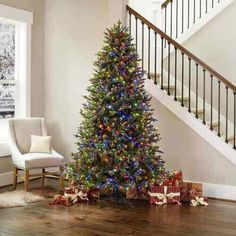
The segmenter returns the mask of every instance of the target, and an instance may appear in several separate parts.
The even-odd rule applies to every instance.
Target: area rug
[[[0,193],[0,208],[18,207],[25,206],[30,203],[38,202],[39,201],[43,201],[45,198],[41,196],[29,192],[19,191],[14,191],[10,192]]]

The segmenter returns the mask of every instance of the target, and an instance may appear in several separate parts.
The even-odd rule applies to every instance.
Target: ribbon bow
[[[204,197],[200,197],[196,196],[195,199],[191,200],[191,204],[189,205],[194,206],[208,206],[208,204],[205,200]]]
[[[187,186],[182,187],[181,190],[181,199],[184,201],[191,201],[191,199],[196,198],[194,197],[198,196],[198,194],[197,190],[193,188],[192,183],[187,183]]]
[[[148,194],[152,197],[157,197],[160,201],[155,203],[158,205],[162,205],[168,203],[168,199],[179,204],[181,203],[173,198],[176,197],[180,196],[180,192],[172,193],[174,192],[167,193],[168,189],[168,186],[164,186],[164,193],[153,193],[149,191]]]
[[[84,192],[80,190],[79,192],[78,190],[74,193],[76,194],[69,194],[65,193],[65,196],[68,200],[69,198],[71,199],[73,204],[75,204],[78,200],[79,199],[89,201],[88,196],[87,198],[87,193],[84,193]]]
[[[183,192],[181,193],[188,196],[189,195],[193,195],[193,196],[197,195],[197,191],[195,189],[188,186],[186,189],[186,187],[182,188],[181,192]]]

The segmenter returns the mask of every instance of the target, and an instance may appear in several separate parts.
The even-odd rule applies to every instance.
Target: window
[[[4,118],[13,117],[14,117],[15,113],[15,25],[2,22],[0,22],[0,119]]]
[[[27,11],[3,5],[0,4],[0,156],[7,155],[9,154],[8,147],[8,118],[15,117],[29,117],[31,108],[31,55],[31,26],[33,22],[33,14]]]

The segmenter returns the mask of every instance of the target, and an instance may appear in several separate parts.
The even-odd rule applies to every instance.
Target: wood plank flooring
[[[182,236],[187,235],[201,236],[202,235],[213,236],[224,235],[236,236],[236,203],[217,200],[210,200],[210,205],[208,208],[204,207],[192,207],[185,205],[181,206],[177,205],[151,206],[145,203],[141,203],[134,202],[132,207],[123,204],[115,205],[114,203],[101,201],[94,204],[82,204],[70,207],[56,206],[49,206],[47,199],[45,202],[31,204],[25,207],[0,209],[0,236],[43,236],[48,235],[67,236],[86,236],[90,235],[97,236],[117,235],[122,236],[135,236],[178,235]],[[46,184],[50,185],[54,188],[58,186],[58,181],[47,179]],[[30,183],[32,189],[40,185],[40,180],[36,180]],[[1,188],[0,192],[4,191],[8,188]],[[42,193],[48,196],[48,190]],[[21,184],[19,188],[23,188]]]

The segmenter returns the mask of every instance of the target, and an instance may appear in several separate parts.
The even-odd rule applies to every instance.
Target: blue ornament
[[[104,140],[103,145],[105,146],[103,147],[108,147],[109,143],[109,141],[108,140]]]
[[[101,64],[101,68],[104,69],[106,67],[107,63],[105,63],[105,62]]]
[[[91,175],[90,174],[86,176],[87,181],[88,180],[91,180]]]
[[[111,109],[113,107],[109,104],[107,105],[106,106],[107,109]]]
[[[114,52],[110,52],[109,55],[111,57],[115,57],[116,55],[116,53]]]

